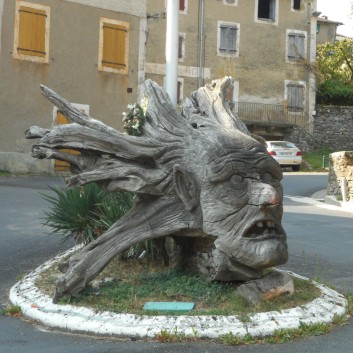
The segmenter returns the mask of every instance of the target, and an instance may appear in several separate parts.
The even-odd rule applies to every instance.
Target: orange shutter
[[[45,37],[46,13],[44,10],[40,10],[21,6],[19,12],[19,24],[18,53],[27,55],[43,57],[45,56]]]
[[[55,171],[66,171],[66,172],[70,171],[70,165],[68,162],[55,159],[54,168]],[[60,112],[58,112],[57,115],[56,120],[56,124],[59,125],[64,124],[68,124],[69,122],[67,118]],[[74,154],[80,154],[80,152],[76,151],[77,150],[63,149],[59,149],[63,152]]]
[[[103,48],[102,65],[108,67],[120,69],[124,69],[126,67],[125,56],[125,50],[127,30],[126,27],[119,25],[104,23],[103,26]]]

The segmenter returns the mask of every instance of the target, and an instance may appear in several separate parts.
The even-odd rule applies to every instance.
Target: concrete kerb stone
[[[321,284],[313,282],[321,291],[321,296],[308,304],[278,312],[266,312],[250,315],[248,322],[243,322],[236,316],[192,316],[188,315],[176,316],[169,316],[165,315],[155,316],[128,314],[118,314],[110,312],[100,312],[87,308],[70,305],[61,305],[53,304],[51,298],[40,291],[35,284],[37,277],[55,263],[76,250],[75,248],[57,256],[43,264],[12,287],[10,293],[11,303],[20,307],[24,316],[39,322],[47,327],[79,333],[140,339],[145,338],[153,338],[163,330],[171,333],[175,332],[193,337],[197,334],[197,338],[214,339],[231,332],[235,336],[243,337],[247,334],[257,337],[270,336],[277,329],[292,329],[297,328],[302,324],[331,323],[336,315],[344,315],[347,310],[347,302],[344,296],[333,290]],[[305,280],[309,279],[291,272],[287,272],[292,275]]]

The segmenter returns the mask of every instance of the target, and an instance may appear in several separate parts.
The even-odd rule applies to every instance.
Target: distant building
[[[335,21],[330,20],[325,16],[323,17],[318,17],[317,20],[317,44],[320,44],[324,43],[329,42],[333,43],[335,40],[339,40],[337,37],[337,30],[338,26],[343,25],[343,23]]]
[[[267,137],[283,137],[283,131],[273,129],[273,123],[289,125],[300,124],[310,130],[311,115],[315,105],[315,80],[309,65],[315,61],[316,51],[316,1],[298,0],[179,0],[179,27],[179,65],[178,92],[179,101],[206,82],[228,75],[234,77],[236,81],[233,91],[228,93],[228,98],[239,115],[253,131]],[[163,85],[165,74],[165,57],[164,53],[166,21],[164,17],[166,0],[147,0],[148,24],[148,34],[146,52],[146,76]]]
[[[50,87],[72,102],[78,103],[79,108],[115,128],[122,129],[122,112],[126,109],[126,105],[137,101],[140,95],[141,86],[144,80],[144,67],[146,32],[146,0],[137,0],[0,0],[0,170],[8,170],[22,172],[65,170],[66,166],[50,161],[39,161],[31,158],[30,153],[32,142],[24,138],[24,131],[33,125],[49,128],[54,124],[67,123],[66,119],[47,101],[41,96],[39,85],[43,84]]]

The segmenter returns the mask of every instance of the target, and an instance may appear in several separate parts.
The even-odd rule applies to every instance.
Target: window
[[[321,23],[317,23],[317,26],[316,33],[319,34],[321,29]]]
[[[218,22],[218,55],[234,56],[239,57],[239,24],[232,23]]]
[[[98,69],[104,71],[126,74],[128,71],[128,39],[129,23],[105,18],[101,18],[100,23],[99,53],[99,58]]]
[[[291,111],[295,112],[299,112],[303,111],[304,107],[305,87],[306,86],[302,83],[298,82],[289,82],[286,84],[287,102],[288,110]]]
[[[298,61],[305,58],[306,56],[306,32],[295,31],[287,30],[287,60],[285,61],[289,62]]]
[[[187,11],[188,4],[188,0],[179,0],[179,10],[180,12],[185,14]]]
[[[276,0],[258,0],[257,5],[257,18],[261,20],[266,20],[275,21],[276,19]]]
[[[297,11],[301,10],[301,0],[292,0],[292,9]]]
[[[182,62],[184,60],[185,56],[185,33],[179,33],[178,44],[178,58],[179,62]]]
[[[181,104],[183,100],[183,91],[184,83],[184,79],[180,78],[178,78],[177,87],[177,104]]]
[[[49,7],[20,1],[16,3],[15,26],[14,48],[13,55],[15,58],[45,63],[49,63],[49,23],[50,9]]]
[[[223,4],[226,5],[230,5],[237,6],[238,0],[223,0]]]

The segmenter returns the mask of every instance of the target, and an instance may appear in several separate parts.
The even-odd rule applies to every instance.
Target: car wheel
[[[293,171],[300,171],[300,165],[293,165],[292,168]]]

